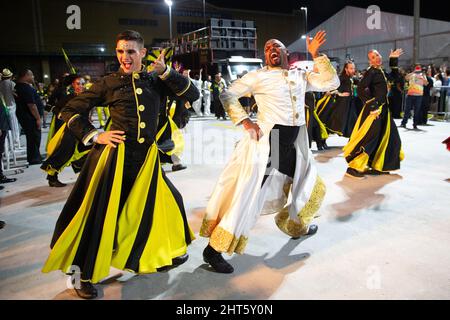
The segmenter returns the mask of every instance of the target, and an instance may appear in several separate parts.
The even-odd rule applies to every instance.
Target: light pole
[[[203,17],[204,27],[206,27],[206,22],[205,7],[205,0],[203,0]]]
[[[307,42],[308,44],[307,37],[308,37],[307,32],[307,7],[301,7],[301,10],[304,11],[305,11],[305,35],[301,37],[305,39],[306,56],[306,60],[308,60],[308,53]]]
[[[414,65],[418,63],[420,58],[420,0],[414,0],[414,28],[413,49],[413,63]]]
[[[169,22],[170,38],[170,43],[172,43],[172,15],[171,8],[173,4],[173,1],[169,0],[165,0],[165,3],[168,5],[169,9]]]

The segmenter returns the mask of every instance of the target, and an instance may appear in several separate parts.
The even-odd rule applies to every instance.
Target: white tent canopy
[[[412,62],[413,50],[414,20],[412,16],[401,15],[384,12],[380,12],[381,28],[372,30],[366,25],[369,18],[374,14],[366,9],[348,6],[309,32],[309,36],[314,36],[318,30],[325,30],[327,34],[327,40],[321,51],[342,64],[348,57],[354,60],[359,70],[368,66],[367,59],[367,52],[371,49],[377,49],[384,58],[384,63],[388,65],[388,57],[391,49],[402,48],[406,53],[400,57],[400,66],[409,66]],[[450,55],[450,22],[420,18],[420,50],[419,59],[421,63],[434,63],[438,65],[448,62]],[[306,45],[305,40],[300,38],[288,46],[289,52],[305,52]]]

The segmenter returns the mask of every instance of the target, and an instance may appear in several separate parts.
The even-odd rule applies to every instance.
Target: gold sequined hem
[[[326,187],[322,179],[318,175],[316,181],[310,197],[308,201],[298,214],[299,219],[306,225],[310,223],[314,217],[314,215],[319,209],[325,196],[326,192]]]
[[[277,226],[281,231],[290,236],[294,238],[296,238],[301,236],[307,233],[308,230],[308,226],[303,224],[300,220],[300,222],[296,222],[289,217],[288,209],[286,208],[285,208],[275,216],[275,222]]]
[[[209,220],[205,217],[202,222],[202,225],[199,232],[200,236],[205,237],[210,237],[211,235],[218,223],[217,220]]]
[[[291,237],[296,238],[306,234],[308,231],[308,226],[313,219],[315,214],[320,207],[325,195],[326,191],[326,187],[320,177],[317,177],[316,182],[310,197],[308,201],[302,209],[298,214],[299,222],[295,221],[289,218],[288,208],[285,208],[275,216],[275,222],[278,228],[283,232]]]
[[[248,237],[243,236],[237,237],[231,233],[219,226],[214,229],[211,235],[209,243],[216,251],[221,252],[225,252],[230,255],[234,253],[242,254],[248,242]]]

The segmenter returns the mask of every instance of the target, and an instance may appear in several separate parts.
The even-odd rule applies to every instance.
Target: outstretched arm
[[[392,50],[392,48],[389,57],[389,65],[391,70],[391,74],[387,74],[388,78],[392,79],[395,73],[398,72],[398,67],[399,57],[404,53],[403,49],[399,48],[401,49]]]
[[[339,87],[340,83],[339,79],[336,72],[329,59],[324,55],[319,55],[319,50],[322,45],[326,42],[326,31],[319,31],[312,40],[307,36],[307,48],[314,60],[315,65],[314,66],[317,72],[309,72],[306,74],[307,86],[307,91],[316,91],[323,92],[335,90]]]

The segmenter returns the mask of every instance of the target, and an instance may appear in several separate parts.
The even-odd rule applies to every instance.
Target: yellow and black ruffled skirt
[[[47,158],[41,166],[41,169],[45,171],[52,176],[62,171],[66,167],[72,165],[74,172],[76,173],[80,172],[83,165],[92,146],[85,146],[80,142],[76,138],[69,130],[64,123],[54,135],[47,145]]]
[[[305,115],[308,134],[309,144],[310,149],[313,141],[320,142],[325,140],[329,137],[325,126],[320,119],[317,114],[315,109],[310,108],[309,106],[305,106]]]
[[[355,98],[350,96],[348,97],[342,97],[336,96],[326,96],[317,102],[317,114],[329,133],[334,133],[346,137],[350,137],[357,119],[357,111],[355,103]]]
[[[187,247],[195,237],[188,225],[181,195],[167,178],[161,168],[157,147],[155,143],[145,149],[142,164],[138,167],[133,163],[133,155],[139,152],[125,143],[116,148],[96,144],[92,149],[57,222],[51,244],[52,249],[42,271],[47,272],[58,270],[68,273],[73,270],[81,270],[81,280],[96,283],[108,275],[110,266],[138,273],[153,273],[157,268],[172,265],[172,259],[186,253]],[[136,177],[130,182],[129,168],[136,168]]]
[[[400,169],[400,162],[405,158],[402,150],[400,137],[395,123],[386,104],[380,105],[381,113],[377,120],[370,114],[371,110],[368,101],[364,106],[358,118],[351,136],[347,145],[343,148],[344,152],[344,156],[350,167],[360,172],[363,172],[370,168],[382,172],[387,172]]]

